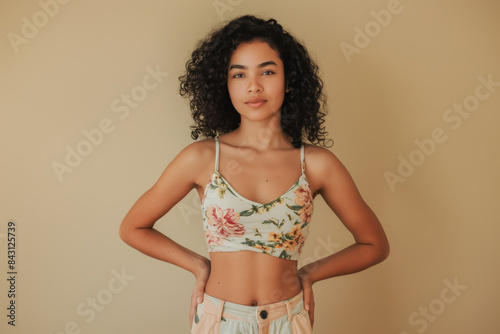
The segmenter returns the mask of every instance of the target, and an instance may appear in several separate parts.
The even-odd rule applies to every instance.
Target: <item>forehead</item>
[[[260,64],[264,62],[270,61],[281,62],[278,52],[271,47],[268,43],[260,40],[255,40],[253,41],[240,43],[233,53],[230,60],[230,65],[236,64],[247,65],[255,65]]]

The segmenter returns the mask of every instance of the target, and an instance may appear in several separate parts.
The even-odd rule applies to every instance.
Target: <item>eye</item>
[[[235,74],[231,77],[234,78],[243,78],[244,76],[244,74],[240,73],[236,73],[238,74]]]
[[[264,75],[270,75],[275,74],[275,72],[271,70],[267,70],[262,73]]]

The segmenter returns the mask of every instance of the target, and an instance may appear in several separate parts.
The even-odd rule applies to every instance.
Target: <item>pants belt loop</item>
[[[292,319],[292,308],[290,304],[289,300],[285,300],[284,302],[286,306],[289,318],[288,319],[291,323]]]
[[[225,302],[224,300],[220,300],[220,301],[217,317],[217,323],[220,323],[222,320],[223,311]]]
[[[220,300],[220,302],[217,317],[215,327],[215,333],[219,333],[221,329],[221,325],[223,310],[225,301],[224,300]]]

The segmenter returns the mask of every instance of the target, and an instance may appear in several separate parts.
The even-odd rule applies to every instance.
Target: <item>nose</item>
[[[262,91],[262,86],[258,77],[251,77],[249,80],[248,88],[248,92],[253,93]]]

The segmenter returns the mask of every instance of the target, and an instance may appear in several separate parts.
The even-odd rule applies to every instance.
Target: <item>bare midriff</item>
[[[211,273],[205,288],[205,292],[209,295],[226,301],[243,305],[255,306],[264,305],[281,301],[291,298],[297,295],[301,290],[300,282],[297,273],[297,261],[284,259],[261,253],[250,251],[238,251],[234,252],[210,252],[211,266]]]

